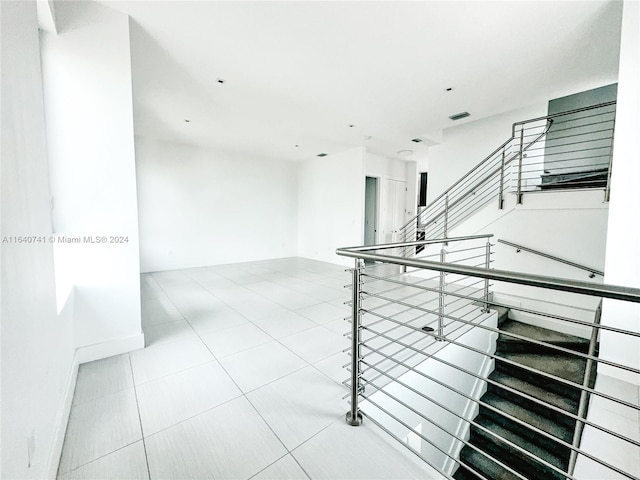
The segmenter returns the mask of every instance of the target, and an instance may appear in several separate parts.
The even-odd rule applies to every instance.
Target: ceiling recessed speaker
[[[452,120],[458,120],[469,116],[471,115],[467,112],[460,112],[462,113],[455,114],[449,117]]]

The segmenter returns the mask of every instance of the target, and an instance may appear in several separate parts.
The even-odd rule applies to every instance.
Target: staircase
[[[487,432],[492,432],[565,472],[569,466],[570,449],[556,442],[555,437],[571,445],[575,429],[575,420],[521,395],[502,388],[505,386],[574,414],[578,412],[580,390],[517,366],[522,365],[582,385],[586,366],[586,360],[554,349],[509,336],[509,333],[554,345],[582,353],[588,353],[589,341],[581,338],[529,325],[509,319],[505,311],[501,316],[500,325],[501,332],[497,343],[495,369],[489,377],[497,384],[489,384],[486,392],[481,398],[482,404],[471,428],[469,442],[475,449],[467,444],[461,451],[460,462],[472,470],[460,466],[453,477],[458,480],[475,480],[481,478],[500,480],[520,479],[489,456],[531,480],[548,479],[566,479],[563,475]],[[532,426],[548,434],[552,439],[527,427]],[[522,425],[507,416],[517,419],[529,426]],[[595,371],[592,377],[591,388],[595,382]]]

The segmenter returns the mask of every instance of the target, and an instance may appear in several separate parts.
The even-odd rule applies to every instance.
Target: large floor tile
[[[321,326],[320,326],[289,336],[285,337],[279,340],[285,346],[310,363],[314,363],[340,352],[348,346],[348,342],[346,338]]]
[[[287,455],[274,463],[251,478],[251,480],[308,480],[309,478],[296,461],[291,455]]]
[[[208,333],[201,336],[202,339],[216,357],[220,358],[249,349],[250,348],[273,341],[273,338],[262,330],[251,323],[247,323],[241,325]]]
[[[288,453],[267,425],[260,417],[246,399],[242,397],[227,403],[147,438],[146,445],[150,471],[152,479],[248,479]]]
[[[71,412],[68,425],[59,470],[61,474],[79,467],[137,441],[142,438],[134,389],[129,389],[74,406]]]
[[[144,436],[149,436],[161,430],[176,424],[243,394],[224,371],[217,361],[213,361],[146,383],[137,387],[138,401]]]
[[[384,480],[399,479],[443,479],[444,477],[419,459],[412,453],[389,438],[385,438],[380,430],[371,423],[366,421],[359,427],[348,426],[342,418],[293,451],[292,454],[312,479],[316,480],[325,479],[329,480],[340,479]]]
[[[347,404],[341,398],[345,392],[330,379],[312,367],[307,367],[249,393],[248,398],[290,451],[344,415],[348,408]]]
[[[191,339],[156,345],[130,353],[135,383],[137,385],[213,360],[213,356],[204,344],[199,338],[191,338]]]
[[[279,338],[297,333],[310,328],[317,327],[316,323],[294,312],[284,308],[281,312],[273,313],[253,321],[253,323],[266,332],[274,338]]]
[[[345,352],[340,352],[318,362],[314,363],[314,367],[338,384],[343,386],[342,382],[350,376],[350,374],[344,366],[345,365],[350,362],[350,358]]]
[[[342,319],[346,316],[344,310],[329,303],[324,302],[297,310],[298,313],[319,324],[322,324]]]
[[[244,392],[248,392],[306,366],[306,362],[278,343],[274,341],[236,354],[221,358],[220,363]]]
[[[146,347],[159,344],[191,339],[197,337],[193,329],[188,322],[181,318],[180,320],[169,323],[165,323],[144,328],[145,340]]]
[[[73,401],[74,406],[89,401],[133,387],[133,380],[130,361],[128,353],[83,364],[79,366]]]
[[[150,327],[167,323],[169,323],[183,319],[182,315],[179,311],[166,295],[161,291],[155,293],[154,298],[143,298],[141,304],[141,309],[142,323],[143,327]]]
[[[245,324],[249,322],[247,318],[232,308],[226,306],[217,310],[193,312],[186,317],[188,322],[199,335],[205,335],[212,332]]]
[[[58,480],[148,480],[149,478],[145,450],[142,440],[134,443],[65,474],[58,476]]]

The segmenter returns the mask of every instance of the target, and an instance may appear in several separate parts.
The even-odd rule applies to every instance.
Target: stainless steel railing
[[[511,137],[441,194],[399,230],[402,240],[407,241],[446,238],[455,227],[493,201],[497,201],[498,210],[504,208],[506,194],[512,191],[518,204],[522,203],[524,193],[538,191],[583,188],[604,188],[605,201],[609,201],[612,151],[615,122],[615,101],[596,105],[513,123]],[[415,251],[406,248],[403,256],[414,256]]]
[[[468,459],[481,458],[514,478],[533,479],[527,468],[540,468],[550,478],[575,479],[597,468],[623,478],[638,479],[640,467],[622,465],[597,445],[616,443],[616,449],[628,450],[631,456],[640,454],[640,441],[602,416],[602,410],[620,410],[638,419],[639,403],[603,386],[606,373],[640,376],[640,366],[604,356],[598,350],[601,332],[615,338],[634,339],[640,344],[640,330],[632,324],[624,328],[599,321],[603,306],[599,305],[591,320],[541,311],[523,304],[510,305],[492,300],[489,290],[492,281],[518,284],[535,290],[534,297],[548,297],[555,292],[571,292],[582,298],[593,297],[640,304],[640,289],[491,269],[491,235],[433,239],[427,241],[338,249],[337,254],[355,259],[352,285],[352,326],[349,370],[350,408],[346,421],[356,426],[365,418],[371,420],[449,478],[493,478]],[[555,323],[559,332],[573,327],[586,330],[579,350],[564,340],[536,336],[527,329],[512,329],[513,320],[498,322],[496,310],[504,315],[508,308],[514,317],[527,317],[530,324],[538,318]],[[486,395],[488,391],[509,395],[563,425],[572,425],[571,436],[558,436],[553,428],[530,423],[516,412],[503,409]],[[517,342],[518,348],[542,352],[550,358],[576,360],[585,370],[569,377],[560,367],[547,369],[497,350],[495,342]],[[521,388],[514,383],[504,383],[490,373],[500,365],[522,372],[523,378],[536,378],[562,392],[573,392],[575,399],[565,402]],[[486,414],[525,432],[545,447],[529,448],[506,429],[487,428]],[[487,442],[511,451],[513,459],[480,447],[472,435],[484,436]],[[401,254],[390,255],[385,252],[422,246],[427,259],[407,258]],[[561,462],[548,451],[567,452]]]

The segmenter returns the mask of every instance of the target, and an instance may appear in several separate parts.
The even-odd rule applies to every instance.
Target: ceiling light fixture
[[[411,150],[401,150],[396,153],[400,156],[409,156],[413,154],[414,152]]]
[[[458,120],[469,116],[471,115],[467,112],[460,112],[462,113],[455,114],[449,117],[452,120]]]
[[[226,83],[226,80],[222,78],[217,78],[216,80],[218,84],[222,84]]]
[[[420,138],[414,138],[410,141],[417,143],[423,142],[422,141],[422,139]]]
[[[355,124],[349,124],[348,127],[351,128],[355,127]]]
[[[446,88],[445,89],[446,92],[450,92],[454,89],[452,87],[448,87]]]
[[[317,153],[317,157],[324,157],[328,155],[329,154],[323,153],[319,153],[318,155]]]
[[[190,120],[188,119],[184,119],[185,124],[186,123],[190,123]]]

